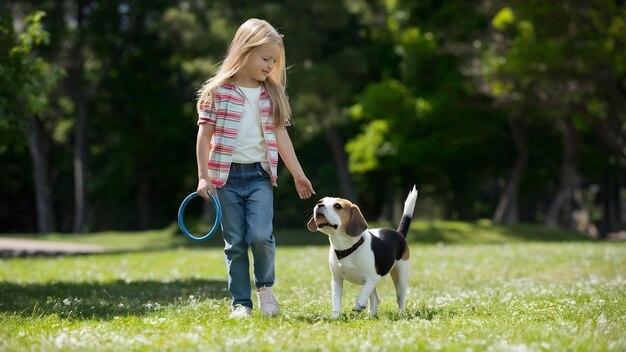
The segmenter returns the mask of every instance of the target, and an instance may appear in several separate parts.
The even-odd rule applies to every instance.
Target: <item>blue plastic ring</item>
[[[221,208],[220,204],[218,200],[212,193],[208,193],[212,199],[215,207],[215,222],[212,228],[208,233],[203,236],[199,237],[194,235],[189,232],[184,222],[183,218],[185,209],[188,203],[194,198],[200,196],[197,192],[193,192],[186,197],[181,204],[178,211],[178,224],[181,230],[185,236],[194,241],[199,242],[204,241],[212,237],[217,230],[220,224],[221,218]]]

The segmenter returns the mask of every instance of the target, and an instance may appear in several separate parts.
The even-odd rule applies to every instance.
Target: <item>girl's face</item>
[[[258,47],[251,53],[242,69],[241,69],[237,75],[237,82],[240,86],[249,87],[258,87],[260,82],[264,81],[270,74],[273,70],[280,53],[280,46],[276,43],[267,43]]]

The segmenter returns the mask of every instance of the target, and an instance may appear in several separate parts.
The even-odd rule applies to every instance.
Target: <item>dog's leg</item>
[[[359,312],[363,311],[367,305],[367,301],[370,296],[381,278],[378,274],[377,276],[367,279],[364,285],[361,290],[354,307],[353,310]]]
[[[332,297],[332,318],[338,318],[341,313],[342,300],[343,288],[343,279],[338,278],[333,276],[331,285]]]
[[[372,293],[369,298],[370,306],[370,315],[373,317],[377,315],[377,309],[380,301],[377,292],[376,288],[375,287]]]
[[[403,314],[405,307],[406,292],[408,287],[409,261],[407,260],[399,260],[395,264],[390,273],[396,290],[399,313],[401,315]]]

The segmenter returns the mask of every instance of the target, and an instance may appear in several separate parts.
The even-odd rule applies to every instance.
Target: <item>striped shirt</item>
[[[198,112],[198,125],[209,123],[216,127],[211,140],[208,165],[209,176],[215,188],[225,186],[229,174],[233,153],[236,147],[236,142],[245,106],[245,97],[233,83],[226,83],[213,91],[211,105],[202,105]],[[262,130],[267,146],[267,157],[270,167],[272,185],[277,186],[278,148],[273,121],[271,102],[267,91],[263,88],[259,100],[259,106]]]

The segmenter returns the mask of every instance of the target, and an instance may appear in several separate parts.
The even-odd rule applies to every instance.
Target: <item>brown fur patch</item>
[[[410,252],[408,244],[407,244],[404,251],[402,256],[401,259],[407,261],[405,260],[409,260],[410,256]]]
[[[395,266],[391,269],[390,273],[390,277],[391,276],[395,287],[399,281],[399,274],[397,269]]]
[[[350,236],[354,237],[359,236],[362,232],[366,230],[368,226],[366,221],[357,205],[345,199],[339,199],[338,202],[342,208],[340,209],[335,209],[341,220],[342,228],[343,232]]]
[[[350,222],[352,215],[351,209],[353,205],[350,201],[343,199],[339,199],[337,203],[338,203],[343,207],[340,209],[333,209],[339,216],[341,220],[342,228],[342,229],[345,233],[346,228]]]

